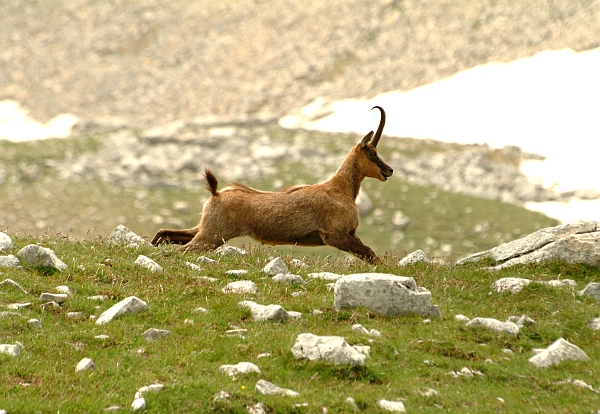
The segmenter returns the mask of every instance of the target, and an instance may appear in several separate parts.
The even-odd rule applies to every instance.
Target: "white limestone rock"
[[[69,287],[64,285],[60,285],[56,287],[57,292],[65,294],[67,294],[68,296],[72,296],[73,294]]]
[[[560,338],[547,348],[539,352],[529,360],[530,363],[539,368],[545,368],[562,363],[562,362],[570,360],[589,360],[589,358],[585,352],[575,345],[570,343],[562,338]]]
[[[248,362],[240,362],[235,365],[222,365],[219,370],[229,376],[234,376],[252,373],[261,373],[261,372],[258,366],[252,363]]]
[[[262,403],[256,403],[255,405],[246,407],[247,409],[248,414],[267,414],[267,410],[266,406]]]
[[[193,278],[200,281],[209,282],[215,282],[219,280],[219,279],[211,277],[205,276],[193,276]]]
[[[374,312],[384,316],[394,316],[412,314],[427,316],[442,317],[438,307],[430,305],[431,293],[425,288],[417,287],[413,278],[379,273],[366,273],[362,274],[354,274],[342,277],[334,284],[334,306],[336,310],[363,306]]]
[[[382,399],[382,400],[377,401],[377,405],[381,408],[386,411],[395,412],[405,413],[406,409],[403,403],[399,401],[390,401]]]
[[[465,325],[467,327],[483,327],[496,332],[504,333],[517,336],[521,328],[512,322],[502,322],[496,319],[490,318],[474,318]]]
[[[294,311],[287,311],[288,317],[288,319],[294,320],[298,320],[301,319],[302,315],[300,312]]]
[[[20,346],[17,344],[0,344],[0,354],[4,354],[9,355],[15,357],[19,356],[21,352]]]
[[[9,251],[13,250],[14,246],[13,245],[12,239],[8,235],[3,232],[0,232],[0,252]]]
[[[139,255],[137,259],[136,259],[134,263],[153,272],[163,272],[163,268],[157,263],[153,260],[143,255]]]
[[[145,398],[141,397],[142,398],[137,398],[132,402],[131,406],[131,410],[135,412],[140,411],[142,411],[146,409],[146,403]]]
[[[401,260],[398,264],[400,267],[409,265],[417,263],[429,263],[429,259],[424,251],[420,250],[417,250],[409,254]]]
[[[66,316],[70,319],[83,319],[84,317],[84,316],[83,312],[77,311],[73,311],[71,312],[67,312]]]
[[[199,266],[193,263],[189,262],[185,262],[185,265],[192,269],[193,270],[198,271],[202,271],[202,268]]]
[[[469,322],[470,320],[469,318],[464,315],[460,314],[456,314],[458,315],[455,315],[455,320],[463,322]]]
[[[591,329],[596,330],[600,330],[600,317],[598,317],[591,321],[589,325],[588,325]]]
[[[148,305],[143,301],[134,296],[129,297],[124,299],[107,310],[102,313],[95,322],[98,326],[109,322],[116,317],[118,317],[127,314],[134,314],[147,309]]]
[[[120,223],[106,239],[108,243],[115,244],[125,245],[148,246],[152,246],[149,242]]]
[[[379,337],[382,336],[380,332],[374,329],[368,330],[365,328],[360,324],[355,324],[351,326],[352,331],[360,333],[371,336]]]
[[[0,256],[0,267],[11,268],[17,268],[20,264],[20,263],[19,259],[15,256],[11,254],[11,255],[4,256]]]
[[[290,273],[287,267],[281,258],[277,257],[269,262],[262,270],[265,274],[273,276],[279,274],[288,274]]]
[[[319,336],[308,333],[298,335],[294,346],[290,349],[296,359],[306,358],[311,361],[324,360],[336,365],[349,365],[364,366],[367,356],[363,348],[359,349],[354,346],[350,346],[343,337],[335,336]]]
[[[262,321],[269,320],[281,322],[285,322],[288,317],[288,313],[282,306],[278,305],[271,304],[267,306],[256,303],[252,301],[243,301],[239,302],[239,306],[247,308],[251,311],[252,316],[254,321]]]
[[[215,253],[221,255],[221,256],[228,255],[247,255],[247,252],[243,249],[232,246],[221,246],[215,250]]]
[[[299,393],[288,389],[281,388],[265,380],[261,379],[257,383],[255,387],[256,391],[264,395],[279,395],[295,397],[300,395]]]
[[[47,268],[53,268],[60,271],[67,269],[68,266],[58,258],[52,249],[42,247],[33,243],[22,248],[17,254],[23,264],[27,265],[36,266]]]
[[[460,371],[452,371],[447,373],[447,375],[449,375],[455,378],[460,377],[465,377],[472,378],[476,376],[481,376],[485,375],[481,372],[477,370],[473,370],[467,367],[463,367]]]
[[[222,402],[229,401],[230,397],[230,395],[228,392],[224,391],[220,391],[220,392],[214,395],[213,397],[213,401],[216,402]]]
[[[308,277],[313,278],[327,280],[332,281],[336,281],[342,277],[344,276],[330,272],[319,272],[317,273],[311,273],[307,275]]]
[[[141,398],[146,394],[151,392],[153,393],[161,391],[164,387],[164,384],[159,383],[155,383],[150,385],[139,388],[136,393],[134,398],[137,399]]]
[[[292,274],[277,274],[271,278],[275,282],[292,285],[297,284],[303,285],[306,284],[306,283],[301,276]]]
[[[495,291],[500,293],[505,292],[516,293],[520,292],[523,288],[531,283],[531,279],[517,278],[510,277],[508,278],[503,278],[498,280],[494,282],[492,286]]]
[[[519,328],[526,326],[531,326],[536,325],[536,322],[531,318],[526,315],[521,315],[523,316],[512,316],[508,318],[507,322],[512,322],[516,324]]]
[[[53,302],[60,303],[58,304],[63,303],[68,299],[68,295],[63,293],[54,294],[52,293],[42,293],[40,296],[39,300],[43,303]]]
[[[75,369],[75,372],[80,372],[96,368],[95,364],[93,360],[89,358],[83,358],[77,365]]]
[[[201,256],[196,259],[196,261],[197,263],[202,264],[208,264],[210,265],[215,264],[218,262],[215,260],[211,259],[204,256]]]
[[[18,310],[31,307],[31,303],[29,302],[25,302],[27,303],[14,303],[6,305],[5,306],[6,308],[14,310]]]
[[[234,269],[230,270],[227,270],[225,273],[229,275],[236,276],[242,276],[247,274],[248,272],[248,270],[242,269]]]
[[[12,286],[17,288],[21,290],[23,293],[28,294],[27,290],[24,289],[20,284],[15,281],[11,279],[5,279],[4,281],[0,282],[0,285],[5,286]]]
[[[33,319],[29,319],[28,322],[29,324],[39,329],[43,328],[42,327],[42,324],[40,320],[39,319],[31,318]]]
[[[170,331],[153,328],[150,328],[145,331],[144,331],[142,335],[146,340],[151,341],[170,335]]]
[[[578,292],[579,297],[580,296],[589,296],[595,299],[600,301],[600,283],[594,282],[592,282],[587,285],[584,289]]]
[[[253,282],[249,280],[238,281],[232,282],[226,285],[222,290],[222,292],[227,294],[231,293],[238,294],[257,294],[259,291],[258,286]]]

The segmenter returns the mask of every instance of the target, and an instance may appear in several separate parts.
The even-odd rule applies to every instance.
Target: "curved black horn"
[[[381,114],[381,118],[379,126],[371,143],[374,147],[376,147],[381,137],[382,132],[385,124],[386,118],[385,112],[384,111],[382,107],[378,106],[374,106],[372,109],[378,108],[380,110]]]

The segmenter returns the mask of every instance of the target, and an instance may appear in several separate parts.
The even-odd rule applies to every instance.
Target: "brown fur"
[[[379,261],[372,249],[362,243],[355,233],[359,222],[358,210],[355,201],[364,178],[370,177],[385,181],[393,172],[392,168],[379,158],[376,148],[370,141],[378,142],[385,119],[384,110],[378,107],[382,114],[382,120],[375,139],[372,131],[357,145],[353,147],[336,173],[329,181],[315,185],[295,186],[280,192],[260,191],[236,182],[220,191],[216,190],[219,182],[208,168],[205,174],[208,189],[212,195],[205,204],[201,220],[197,227],[181,230],[160,229],[151,241],[154,246],[164,242],[183,244],[185,250],[201,252],[215,249],[230,239],[241,236],[250,236],[260,242],[273,245],[288,244],[307,246],[329,245],[351,253],[369,262]]]

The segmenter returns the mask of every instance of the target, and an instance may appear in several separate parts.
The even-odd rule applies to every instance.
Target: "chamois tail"
[[[208,168],[205,170],[206,188],[207,190],[211,192],[212,196],[217,196],[220,194],[217,190],[218,185],[218,181],[215,175]]]

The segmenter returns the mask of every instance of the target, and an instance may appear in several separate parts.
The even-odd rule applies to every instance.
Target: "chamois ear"
[[[372,132],[371,130],[362,140],[360,144],[361,147],[366,147],[369,142],[372,138],[374,134],[373,130]]]

